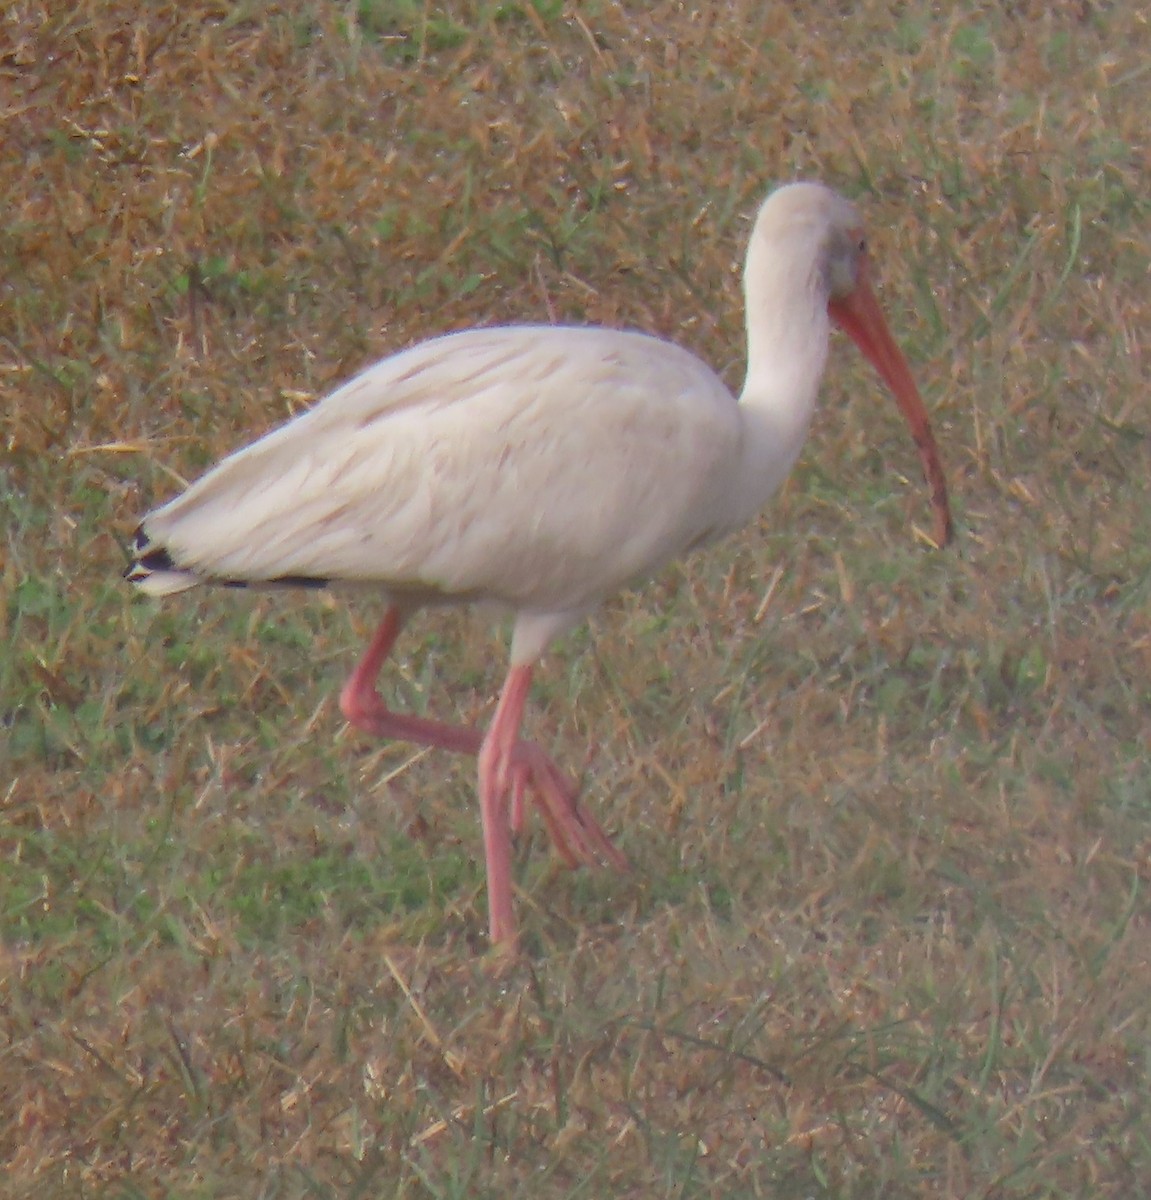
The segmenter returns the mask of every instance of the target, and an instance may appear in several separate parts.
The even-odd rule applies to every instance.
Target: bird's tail
[[[327,587],[331,581],[327,578],[310,575],[286,573],[272,577],[240,578],[206,573],[179,565],[166,547],[154,541],[141,524],[136,530],[133,542],[133,560],[123,573],[125,579],[150,596],[161,597],[181,592],[203,584],[211,584],[231,588],[295,588],[318,589]]]

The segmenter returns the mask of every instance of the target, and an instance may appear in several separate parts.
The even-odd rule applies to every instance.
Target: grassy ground
[[[0,1193],[6,1197],[1133,1197],[1151,1185],[1150,620],[1148,329],[1148,22],[1139,5],[1100,2],[864,5],[507,0],[244,3],[11,0],[0,15],[0,495],[7,531],[0,576]],[[740,383],[742,333],[737,277],[749,215],[770,183],[797,175],[821,177],[859,199],[869,219],[886,306],[935,416],[962,532],[955,552],[933,553],[915,533],[930,520],[911,441],[865,365],[837,346],[815,434],[793,479],[758,527],[622,598],[550,656],[536,692],[532,731],[575,769],[597,742],[586,794],[636,864],[631,877],[555,871],[537,830],[516,861],[527,954],[502,978],[487,970],[474,764],[373,743],[344,729],[332,699],[378,609],[295,596],[195,595],[159,605],[131,596],[118,577],[135,517],[202,467],[376,358],[421,336],[477,323],[548,319],[641,327],[682,341]],[[482,720],[500,676],[502,637],[485,620],[449,612],[416,623],[385,683],[397,703]]]

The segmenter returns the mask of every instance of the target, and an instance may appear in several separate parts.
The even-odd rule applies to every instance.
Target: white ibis
[[[812,417],[833,321],[848,332],[887,383],[910,425],[931,494],[938,544],[953,533],[944,476],[924,405],[874,296],[861,220],[854,206],[824,185],[794,182],[771,193],[755,220],[744,273],[749,364],[738,400],[707,365],[679,346],[639,333],[596,328],[532,326],[477,329],[426,340],[367,369],[303,414],[230,456],[139,525],[127,579],[154,596],[209,583],[231,585],[371,585],[387,599],[382,623],[339,697],[348,722],[374,735],[477,755],[491,941],[515,943],[510,868],[511,835],[521,827],[525,796],[536,802],[558,852],[568,864],[627,863],[583,805],[574,786],[541,749],[519,736],[534,667],[552,641],[586,617],[606,596],[749,521],[777,489],[800,452]],[[390,711],[376,689],[376,678],[407,617],[422,605],[494,601],[514,612],[510,667],[487,732]]]

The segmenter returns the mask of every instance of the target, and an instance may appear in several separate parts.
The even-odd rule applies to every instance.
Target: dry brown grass
[[[1133,1197],[1151,1181],[1147,898],[1151,865],[1148,378],[1147,21],[1138,4],[831,5],[385,0],[255,4],[13,0],[0,12],[0,421],[7,544],[0,573],[0,756],[0,1151],[5,1196]],[[534,731],[574,765],[598,741],[587,792],[638,867],[631,878],[554,873],[537,834],[517,864],[529,954],[507,976],[487,971],[472,766],[343,734],[331,697],[375,612],[292,598],[213,595],[155,606],[132,599],[117,578],[133,519],[174,484],[374,358],[422,336],[475,323],[549,319],[637,326],[681,340],[740,382],[738,276],[747,217],[771,181],[817,175],[859,197],[872,224],[886,304],[936,416],[963,531],[956,554],[928,554],[910,529],[927,518],[912,447],[864,367],[839,352],[804,464],[759,528],[625,597],[552,656],[537,691]],[[449,613],[417,626],[387,683],[401,703],[479,718],[501,671],[490,627]]]

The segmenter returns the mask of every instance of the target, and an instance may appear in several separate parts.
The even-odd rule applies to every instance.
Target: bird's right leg
[[[501,777],[511,799],[505,819],[517,832],[522,822],[523,796],[530,791],[537,803],[555,848],[569,867],[605,862],[624,870],[628,861],[579,802],[577,789],[537,745],[518,739],[518,723],[515,737],[502,739]],[[397,713],[388,708],[376,690],[376,679],[409,614],[404,607],[392,604],[386,612],[363,657],[340,693],[340,709],[349,723],[378,737],[400,740],[477,756],[486,738],[481,729]],[[518,699],[526,701],[526,689]],[[522,677],[530,680],[530,670]]]
[[[378,737],[412,742],[472,755],[478,754],[483,735],[479,729],[394,712],[386,706],[376,689],[376,680],[410,613],[403,607],[393,604],[387,610],[365,653],[342,690],[339,703],[342,714],[350,724]]]

